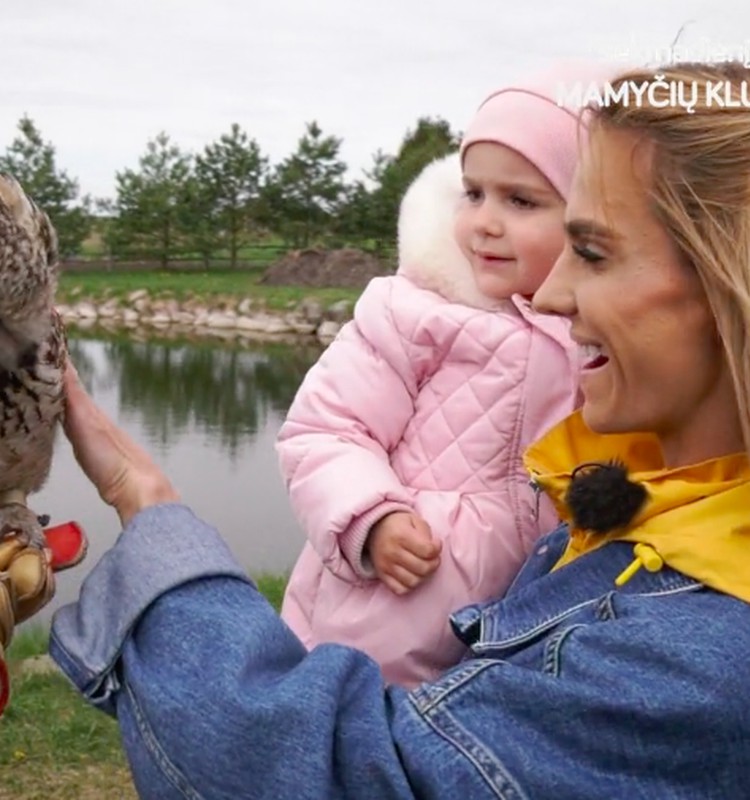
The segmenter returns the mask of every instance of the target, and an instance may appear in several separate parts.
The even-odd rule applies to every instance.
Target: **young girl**
[[[281,615],[308,648],[322,642],[340,642],[362,649],[380,663],[386,681],[412,686],[436,675],[462,657],[462,647],[446,623],[450,611],[504,592],[539,535],[553,527],[553,511],[532,490],[520,457],[527,445],[576,408],[578,353],[568,337],[567,322],[533,312],[529,299],[551,269],[563,247],[563,214],[579,147],[577,112],[558,106],[555,80],[545,86],[512,86],[487,98],[468,127],[458,155],[428,166],[403,198],[399,221],[399,266],[397,275],[373,279],[358,301],[353,318],[306,376],[280,432],[277,446],[292,505],[309,539],[291,576]]]

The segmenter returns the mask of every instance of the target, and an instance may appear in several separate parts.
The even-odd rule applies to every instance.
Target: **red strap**
[[[87,538],[81,526],[77,522],[72,521],[55,526],[46,528],[44,534],[52,554],[52,561],[51,566],[54,571],[60,571],[75,566],[85,557],[88,543]]]

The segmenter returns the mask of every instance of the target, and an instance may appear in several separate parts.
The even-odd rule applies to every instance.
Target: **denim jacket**
[[[715,800],[750,797],[750,694],[744,660],[750,650],[750,606],[666,568],[652,574],[642,569],[619,590],[612,581],[632,560],[632,543],[613,542],[551,572],[567,541],[565,527],[543,539],[503,599],[459,611],[452,619],[454,630],[470,649],[468,657],[440,679],[410,692],[384,685],[376,664],[357,650],[326,644],[308,652],[256,591],[217,534],[182,505],[162,505],[138,514],[85,581],[79,601],[57,612],[49,650],[86,698],[117,717],[141,798],[258,798],[384,800],[403,798],[430,800],[604,800],[646,798],[653,800]]]

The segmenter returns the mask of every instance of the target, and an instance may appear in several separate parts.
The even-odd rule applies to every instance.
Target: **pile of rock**
[[[260,283],[267,285],[287,285],[313,287],[343,287],[363,290],[372,278],[392,272],[390,266],[370,253],[354,248],[325,249],[321,248],[310,248],[289,252],[266,269]]]
[[[161,329],[172,328],[210,334],[242,335],[257,338],[275,338],[287,336],[314,336],[323,343],[328,343],[334,338],[343,324],[351,317],[352,304],[344,299],[325,308],[317,298],[309,297],[284,312],[273,312],[263,307],[254,305],[250,298],[218,297],[209,305],[199,299],[153,298],[145,288],[131,292],[124,300],[112,298],[99,302],[80,297],[74,302],[57,306],[66,323],[83,327],[101,326],[112,329],[122,327],[130,329],[144,328]]]

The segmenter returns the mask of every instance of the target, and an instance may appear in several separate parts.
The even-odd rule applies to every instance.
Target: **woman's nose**
[[[532,300],[532,305],[535,310],[541,313],[572,317],[576,312],[576,302],[571,270],[569,269],[568,256],[565,250],[560,255],[545,279],[534,294]]]

